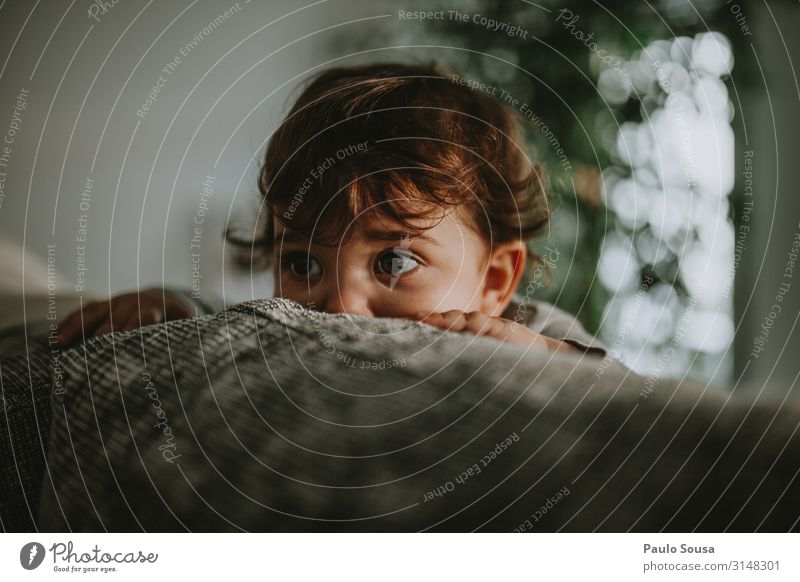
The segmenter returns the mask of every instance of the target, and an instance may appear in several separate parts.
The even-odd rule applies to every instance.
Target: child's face
[[[346,243],[338,246],[321,246],[275,221],[274,266],[275,296],[291,299],[320,311],[379,317],[411,317],[420,312],[440,312],[455,309],[466,311],[481,311],[489,315],[499,315],[513,291],[519,276],[510,281],[502,281],[498,278],[496,252],[490,253],[488,244],[469,226],[459,211],[448,213],[442,220],[425,220],[411,221],[416,226],[429,227],[416,237],[414,232],[407,235],[401,224],[390,224],[387,218],[364,213],[356,223],[356,230]],[[498,285],[511,288],[499,292],[494,289]],[[364,233],[380,230],[380,235]]]

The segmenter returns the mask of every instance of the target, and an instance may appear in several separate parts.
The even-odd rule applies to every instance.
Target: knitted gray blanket
[[[101,337],[64,353],[54,379],[53,415],[38,527],[46,531],[475,531],[797,531],[800,517],[800,409],[796,403],[744,401],[712,388],[643,378],[614,362],[583,355],[555,355],[464,334],[454,334],[404,320],[351,317],[311,312],[290,301],[273,299],[244,303],[222,313]]]

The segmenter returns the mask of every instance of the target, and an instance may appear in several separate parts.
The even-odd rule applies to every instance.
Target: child
[[[489,336],[502,341],[532,345],[550,350],[604,352],[573,318],[551,306],[513,295],[527,266],[536,263],[525,242],[542,232],[548,221],[543,171],[528,159],[518,135],[519,116],[485,92],[455,75],[447,75],[435,66],[378,64],[325,70],[311,81],[270,141],[258,182],[265,206],[257,224],[255,241],[232,240],[249,251],[248,266],[254,255],[273,267],[276,294],[321,311],[367,316],[413,318],[440,328]],[[159,290],[124,295],[88,306],[82,314],[85,338],[195,314],[180,295]],[[67,345],[81,338],[80,313],[71,315],[62,326],[62,340]]]

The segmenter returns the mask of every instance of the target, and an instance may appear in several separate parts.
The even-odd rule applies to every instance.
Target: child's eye
[[[394,248],[385,251],[379,255],[376,264],[376,268],[379,273],[390,275],[394,277],[398,277],[404,274],[411,272],[419,266],[419,262],[411,252],[406,249],[400,248]]]
[[[321,275],[322,269],[321,264],[313,257],[306,253],[295,252],[285,254],[281,260],[282,266],[290,271],[292,275],[304,278],[309,278]]]

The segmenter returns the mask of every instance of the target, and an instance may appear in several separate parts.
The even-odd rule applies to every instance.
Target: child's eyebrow
[[[404,239],[419,240],[429,243],[436,246],[442,246],[441,242],[430,236],[425,232],[410,232],[399,230],[391,231],[381,230],[368,233],[370,237],[382,240],[391,241],[400,241]]]
[[[399,230],[391,231],[381,230],[379,231],[371,231],[367,233],[370,238],[386,241],[401,241],[404,239],[419,240],[435,246],[442,246],[442,243],[424,232],[411,232]],[[309,244],[309,237],[299,232],[285,230],[275,236],[274,243],[279,244],[289,244],[293,243],[307,245]]]

